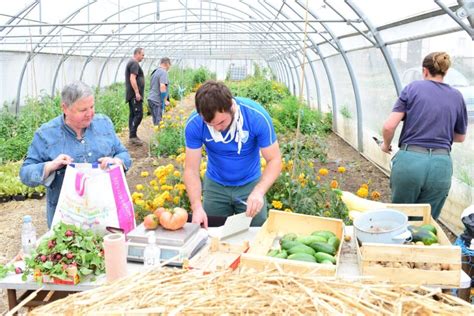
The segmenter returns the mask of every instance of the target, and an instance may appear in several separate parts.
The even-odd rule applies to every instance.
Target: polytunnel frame
[[[238,11],[243,14],[248,15],[247,13],[229,6],[219,3],[208,1],[209,4],[215,4],[217,8],[218,5],[225,7]],[[88,62],[92,59],[92,54],[99,48],[97,47],[87,58],[84,64],[81,74],[81,79],[83,75],[84,69]],[[114,14],[115,15],[119,13],[141,5],[149,4],[151,2],[143,3],[125,8]],[[129,41],[133,36],[139,35],[141,30],[157,23],[153,23],[147,25],[139,30],[137,34],[132,35],[125,41]],[[123,56],[121,60],[117,67],[115,78],[117,76],[118,70],[123,61],[127,57]],[[104,69],[107,62],[107,58],[102,67],[101,73],[99,79],[99,87],[100,85],[100,78],[102,77],[102,73]],[[121,47],[117,46],[113,52],[109,54],[109,58],[114,54],[115,50],[119,49]],[[163,10],[163,12],[168,11],[174,11],[178,10],[181,11],[184,9],[173,9],[169,10]],[[226,15],[236,16],[226,11]],[[289,43],[290,39],[286,39],[282,37],[282,39]],[[268,60],[262,56],[262,60],[265,60],[268,65]],[[144,17],[145,16],[137,17],[137,20]],[[198,23],[201,25],[207,22]],[[295,65],[293,60],[289,60],[294,64]],[[105,41],[100,44],[106,44]],[[171,17],[176,19],[176,16]],[[248,22],[247,20],[242,22]],[[144,42],[144,39],[140,40]],[[106,40],[111,37],[109,36]],[[186,10],[188,8],[183,8]],[[111,17],[110,15],[107,19]],[[150,34],[146,36],[151,36]],[[297,39],[293,41],[298,41]],[[309,96],[309,91],[307,93]],[[307,80],[306,78],[305,76],[305,80]],[[125,27],[126,25],[122,26]],[[301,65],[301,60],[300,63]]]
[[[103,71],[108,60],[107,58],[103,64],[99,78],[99,88]],[[243,14],[247,14],[247,13],[225,5],[219,4],[212,2],[214,4],[224,6],[234,10],[236,10]],[[106,57],[109,58],[121,47],[117,46],[109,55],[110,56]],[[123,57],[122,57],[121,61],[117,67],[116,76],[119,68],[126,56],[125,56]],[[139,32],[144,29],[154,24],[149,24],[140,29]],[[237,16],[229,12],[225,12],[226,15],[228,15],[236,17]],[[168,11],[172,11],[177,10],[182,11],[182,9],[174,9],[170,10],[163,10],[163,12]],[[264,56],[260,56],[262,60],[266,61],[268,65],[268,62]],[[183,38],[179,38],[175,40],[177,42],[181,40],[182,42]],[[148,35],[140,41],[144,41],[147,37],[152,35]],[[289,40],[281,38],[284,40],[289,44]],[[133,37],[135,35],[131,35],[127,40]],[[146,17],[142,16],[137,19],[141,18]],[[176,16],[174,16],[170,18],[176,18]],[[181,35],[185,35],[184,31]],[[81,72],[81,78],[83,73],[84,72]],[[144,48],[149,48],[146,46],[144,46]],[[91,57],[92,53],[88,56]],[[90,58],[86,59],[90,61]],[[155,14],[156,13],[151,13],[151,14]],[[146,41],[150,43],[152,42]],[[151,15],[149,14],[146,16]],[[106,44],[105,41],[104,44]]]
[[[70,52],[76,48],[74,43],[63,56],[60,61],[56,69],[55,76],[53,81],[52,94],[54,94],[55,86],[60,67],[68,57],[72,55]],[[82,79],[86,65],[94,58],[92,55],[103,44],[107,44],[106,41],[111,37],[118,34],[114,34],[110,35],[95,48],[93,52],[91,52],[84,63],[83,67],[81,71],[80,79]],[[133,5],[122,9],[107,17],[102,21],[105,21],[116,15],[118,15],[123,12],[142,5],[153,3],[155,1],[149,1]],[[213,4],[223,6],[247,15],[247,13],[229,6],[219,3],[208,1],[209,4]],[[126,42],[135,36],[140,35],[140,31],[149,26],[159,24],[157,23],[150,23],[144,27],[139,30],[137,34],[130,35],[125,41]],[[161,12],[170,11],[183,11],[187,12],[187,7],[181,9],[174,9],[164,10]],[[115,77],[116,78],[119,68],[126,56],[124,56],[118,65]],[[103,70],[107,62],[107,58],[102,68],[101,73],[99,79],[99,88]],[[99,28],[104,24],[96,24],[95,29]],[[130,24],[124,23],[118,23],[123,24],[122,29]],[[83,34],[80,38],[86,37],[91,34]],[[140,15],[135,21],[139,20],[139,19],[145,17]],[[198,21],[200,25],[207,22],[202,22]],[[288,42],[289,39],[286,39],[282,37],[282,39]],[[264,60],[268,63],[268,61],[264,58],[261,59]],[[116,49],[120,49],[120,46],[117,46]],[[110,58],[113,53],[111,53],[108,58]],[[225,13],[230,15],[229,11]],[[90,5],[96,2],[87,4]],[[170,18],[177,18],[174,16]],[[139,42],[144,40],[142,38]],[[247,20],[242,22],[248,22]],[[152,14],[147,14],[147,16]],[[292,61],[293,65],[295,63]]]
[[[360,102],[360,97],[358,91],[358,84],[349,61],[346,55],[347,51],[344,50],[337,36],[330,29],[326,23],[319,21],[312,21],[321,25],[325,28],[327,33],[331,36],[331,39],[327,39],[320,34],[325,41],[319,43],[314,43],[311,37],[307,38],[312,42],[313,46],[308,48],[316,50],[315,52],[319,59],[322,63],[328,79],[333,105],[333,113],[335,112],[336,102],[336,96],[330,69],[325,62],[325,59],[338,54],[342,56],[346,65],[352,83],[356,105],[358,125],[358,147],[359,151],[363,151],[362,142],[362,134],[361,128],[362,122]],[[378,30],[372,25],[370,21],[363,13],[351,0],[345,0],[345,2],[362,21],[366,26],[375,40],[376,45],[365,35],[361,31],[357,31],[368,40],[373,45],[364,48],[374,47],[380,49],[389,69],[397,93],[399,96],[401,86],[398,74],[394,67],[393,61],[386,46],[394,43],[390,42],[384,42],[380,35]],[[81,11],[85,8],[89,9],[91,5],[98,2],[94,0],[77,9],[60,22],[63,25],[47,24],[45,26],[53,27],[46,35],[36,37],[42,37],[35,45],[28,54],[21,72],[18,84],[16,113],[18,113],[22,83],[28,63],[48,45],[52,40],[47,41],[46,45],[40,45],[52,34],[56,32],[56,36],[65,28],[69,28],[66,23],[74,18]],[[293,69],[297,68],[293,59],[293,55],[287,52],[286,58],[281,57],[275,61],[274,57],[268,59],[262,58],[279,76],[282,79],[286,76],[287,85],[293,84],[293,93],[296,94],[294,85],[296,84],[292,69],[285,63],[285,59],[294,65]],[[464,24],[453,12],[451,8],[459,8],[463,6],[463,1],[458,0],[459,6],[446,7],[440,0],[433,0],[446,14],[456,21],[472,38],[473,34],[472,28]],[[18,25],[38,4],[41,5],[41,0],[36,0],[31,3],[9,20],[6,24],[10,24],[16,21]],[[319,49],[318,44],[325,44],[326,42],[336,49],[336,54],[324,57]],[[305,7],[301,0],[295,0],[296,5],[297,4],[318,20],[320,20],[316,14],[311,9]],[[311,66],[317,92],[318,104],[320,107],[320,95],[318,87],[317,74]],[[62,57],[55,74],[54,86],[56,82],[59,69],[62,63],[69,57],[67,53]],[[282,1],[282,5],[278,12],[280,13],[285,5],[301,17],[286,1]],[[280,38],[288,42],[293,40],[295,32],[287,32],[292,38],[284,38],[280,33]],[[114,79],[116,81],[118,71],[126,56],[123,56],[118,64]],[[204,9],[211,13],[210,5],[215,3],[216,6],[225,6],[225,4],[208,1],[209,5],[209,9]],[[186,15],[188,14],[187,1],[185,6],[181,1],[179,3],[185,8],[181,9],[174,9],[180,11],[184,10]],[[420,38],[432,36],[443,33],[439,31],[432,34],[425,34],[420,36]],[[331,8],[335,12],[342,17],[338,11],[329,5],[327,0],[322,1]],[[87,23],[87,25],[94,25],[97,30],[101,25],[94,23]],[[259,11],[247,3],[246,5],[254,12]],[[294,56],[298,61],[301,67],[303,65],[295,52]],[[155,0],[138,4],[138,7],[142,5],[155,2]],[[188,21],[194,23],[199,23],[201,28],[204,22],[198,21]],[[97,34],[83,34],[80,38]],[[396,42],[403,42],[410,38],[396,40]],[[68,52],[75,47],[75,43],[68,48]],[[124,24],[123,27],[129,25],[119,21],[119,25]],[[129,37],[142,35],[139,32]],[[101,76],[105,66],[105,61],[101,71]],[[329,41],[333,40],[337,48]],[[143,39],[139,39],[137,43],[143,42]],[[265,1],[263,2],[268,6],[272,6]],[[281,28],[283,24],[275,24]],[[225,21],[216,21],[214,22],[225,23]],[[307,96],[310,97],[310,94],[307,89]],[[456,31],[454,30],[449,30],[448,33]],[[308,57],[308,63],[312,64]],[[307,82],[307,78],[305,74],[305,82]],[[347,23],[354,27],[351,22]],[[202,1],[200,9],[202,12]],[[263,6],[260,0],[258,3]],[[292,23],[296,26],[296,21]],[[298,81],[299,83],[299,77],[296,75]],[[101,77],[98,81],[100,85]],[[159,0],[156,5],[159,6]],[[158,24],[153,22],[149,24]],[[241,21],[244,22],[252,22],[250,21]],[[150,65],[153,64],[154,58]],[[314,27],[311,22],[312,29]],[[52,92],[54,95],[54,87]],[[332,121],[336,122],[336,118]]]

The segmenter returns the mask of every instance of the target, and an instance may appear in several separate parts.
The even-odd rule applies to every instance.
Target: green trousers
[[[206,177],[204,177],[203,184],[203,207],[208,215],[226,217],[240,213],[246,212],[246,206],[235,199],[239,198],[246,201],[251,192],[258,182],[258,180],[255,181],[242,186],[224,186],[213,181]],[[264,197],[264,205],[259,213],[252,219],[251,226],[261,226],[265,221],[267,217],[267,202]]]
[[[448,195],[451,185],[451,180],[453,172],[452,161],[450,155],[439,155],[399,150],[392,160],[392,167],[390,181],[390,185],[392,193],[392,203],[429,203],[431,206],[431,213],[433,218],[437,219]]]

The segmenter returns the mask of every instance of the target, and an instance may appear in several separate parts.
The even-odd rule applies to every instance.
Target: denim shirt
[[[68,155],[77,163],[90,163],[97,162],[99,158],[106,157],[116,157],[122,160],[127,171],[131,164],[131,158],[127,150],[120,141],[115,133],[113,125],[110,119],[106,116],[96,113],[89,127],[85,129],[82,140],[77,139],[76,134],[70,127],[65,124],[64,117],[65,116],[61,115],[42,125],[35,133],[31,144],[28,150],[27,156],[20,170],[20,179],[25,185],[33,187],[40,185],[44,185],[47,189],[47,219],[48,227],[50,227],[58,201],[66,167],[64,167],[51,173],[46,179],[44,176],[44,169],[45,163],[53,160],[62,153]]]

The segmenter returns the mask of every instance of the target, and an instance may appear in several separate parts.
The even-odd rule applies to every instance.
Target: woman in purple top
[[[404,121],[398,145],[399,150],[392,160],[392,168],[390,182],[393,203],[430,203],[432,215],[436,220],[439,216],[450,189],[452,173],[452,161],[450,155],[452,142],[464,142],[468,121],[466,106],[462,94],[457,90],[443,82],[445,76],[451,64],[449,55],[444,52],[434,52],[427,55],[423,61],[422,68],[423,80],[415,81],[407,85],[401,93],[383,127],[383,142],[381,146],[382,152],[391,153],[391,144],[395,131],[401,121]]]

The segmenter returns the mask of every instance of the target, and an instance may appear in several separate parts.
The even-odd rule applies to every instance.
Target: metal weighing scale
[[[200,224],[186,223],[184,227],[175,231],[166,230],[160,226],[155,230],[156,242],[161,251],[161,261],[165,261],[176,256],[179,257],[174,261],[169,263],[173,266],[181,266],[183,259],[192,257],[207,243],[208,235],[206,230],[200,228]],[[143,253],[145,248],[148,243],[148,239],[147,235],[151,230],[145,229],[143,223],[127,234],[127,244],[128,246],[127,261],[144,263]]]

